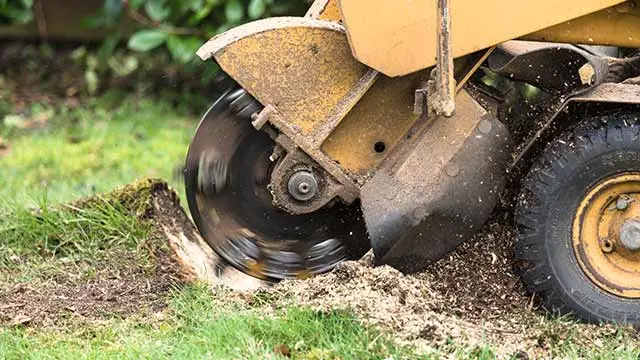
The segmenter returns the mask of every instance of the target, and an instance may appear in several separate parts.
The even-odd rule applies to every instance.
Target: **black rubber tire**
[[[519,235],[516,245],[516,261],[523,281],[529,291],[538,295],[546,309],[554,313],[573,314],[576,318],[593,323],[624,323],[640,326],[640,299],[629,299],[614,295],[601,289],[588,278],[578,263],[573,249],[571,235],[572,223],[580,201],[592,187],[600,181],[615,174],[626,172],[640,172],[640,126],[637,122],[637,116],[629,113],[616,113],[593,118],[582,123],[574,130],[552,142],[540,156],[525,179],[516,209],[516,219],[519,229]]]

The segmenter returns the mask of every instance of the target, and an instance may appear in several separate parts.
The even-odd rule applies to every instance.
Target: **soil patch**
[[[176,265],[167,251],[157,251],[153,263],[147,268],[142,267],[135,256],[125,253],[113,261],[118,263],[118,269],[110,269],[110,263],[92,265],[90,271],[94,274],[77,279],[77,273],[89,270],[89,266],[82,264],[64,267],[54,276],[48,278],[16,283],[0,290],[0,325],[11,325],[59,326],[69,320],[75,321],[94,322],[113,317],[139,316],[148,318],[161,311],[166,307],[167,296],[172,288],[182,283],[182,279],[178,273]]]
[[[95,274],[89,278],[76,275],[88,269],[81,264],[70,264],[67,272],[30,282],[0,284],[0,325],[58,325],[73,317],[93,322],[116,315],[124,317],[137,316],[150,321],[165,308],[172,288],[196,279],[207,281],[213,286],[224,285],[250,292],[238,293],[230,301],[243,300],[248,306],[263,308],[265,312],[290,305],[307,306],[321,310],[344,308],[354,311],[364,322],[377,325],[392,332],[400,343],[407,343],[426,350],[451,346],[489,346],[499,357],[531,358],[552,357],[557,346],[569,341],[577,347],[597,348],[610,339],[629,339],[637,342],[637,333],[631,329],[579,324],[565,319],[552,319],[535,306],[535,300],[524,289],[512,267],[514,229],[503,221],[494,221],[480,234],[421,274],[405,275],[389,267],[373,267],[371,254],[356,262],[346,262],[339,265],[330,273],[305,280],[285,281],[274,286],[246,276],[224,264],[204,242],[180,205],[177,195],[164,182],[149,180],[123,188],[103,197],[135,208],[141,221],[150,221],[154,229],[149,243],[153,249],[150,263],[140,263],[134,253],[117,255],[119,265],[116,270],[107,262],[94,266]],[[92,199],[86,199],[73,204],[77,206],[92,204]]]

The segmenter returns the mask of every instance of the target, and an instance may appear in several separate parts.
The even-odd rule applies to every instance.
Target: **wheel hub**
[[[627,298],[640,298],[640,173],[615,175],[602,181],[591,189],[580,203],[573,224],[573,247],[578,261],[585,274],[600,288],[612,294]]]
[[[624,222],[620,230],[620,239],[621,243],[627,250],[632,251],[636,251],[640,249],[640,218],[634,218]]]

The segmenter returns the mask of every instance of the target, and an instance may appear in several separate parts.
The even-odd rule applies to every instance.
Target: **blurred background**
[[[110,190],[144,177],[160,177],[168,180],[177,190],[182,191],[181,172],[188,145],[202,113],[231,83],[213,62],[204,63],[195,57],[195,52],[207,39],[234,26],[263,17],[304,14],[311,2],[303,0],[0,0],[0,213],[18,207],[40,206],[44,203],[56,203]]]

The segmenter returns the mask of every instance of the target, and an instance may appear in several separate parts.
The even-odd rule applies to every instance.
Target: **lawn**
[[[234,303],[226,298],[227,293],[221,289],[213,295],[208,287],[195,285],[173,292],[167,317],[154,323],[141,324],[133,320],[111,320],[102,325],[89,327],[76,327],[36,330],[31,329],[7,330],[0,334],[0,353],[8,359],[46,359],[50,358],[107,359],[169,358],[184,359],[254,359],[285,358],[291,354],[300,359],[383,359],[392,356],[398,359],[412,355],[410,350],[395,345],[389,337],[361,326],[355,318],[346,312],[323,313],[297,308],[281,309],[268,316]]]
[[[284,305],[261,293],[240,295],[221,288],[212,289],[203,284],[183,282],[170,264],[167,245],[154,235],[156,228],[145,217],[145,202],[114,201],[114,195],[101,195],[82,202],[77,199],[107,193],[113,189],[146,177],[164,178],[181,193],[181,166],[198,119],[188,111],[173,107],[170,102],[112,93],[77,106],[33,106],[23,113],[10,116],[0,128],[2,143],[0,154],[0,359],[154,359],[163,358],[194,359],[403,359],[426,358],[494,359],[494,344],[474,345],[452,338],[420,348],[397,339],[392,332],[365,322],[350,309],[321,310],[294,304]],[[548,321],[542,316],[534,315],[549,331],[546,335],[555,345],[545,353],[564,358],[615,358],[638,359],[637,340],[627,331],[615,330],[585,345],[581,337],[582,327],[564,319]],[[523,358],[521,354],[513,354],[513,358]]]
[[[190,139],[197,125],[197,119],[173,108],[169,103],[127,97],[114,93],[90,101],[84,106],[72,110],[64,106],[55,109],[35,106],[28,110],[26,115],[11,115],[0,130],[0,135],[8,149],[4,151],[8,155],[0,156],[0,198],[5,203],[10,202],[26,204],[45,201],[52,202],[68,201],[79,197],[108,191],[117,186],[126,184],[143,177],[160,177],[170,180],[179,188],[180,168],[184,159]]]

